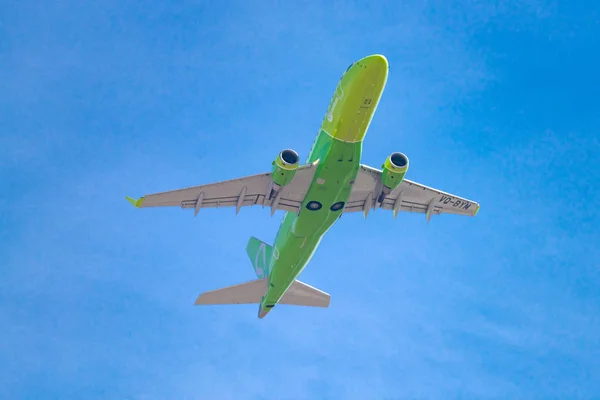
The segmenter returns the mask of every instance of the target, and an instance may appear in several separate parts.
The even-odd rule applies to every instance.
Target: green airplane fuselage
[[[360,165],[363,141],[386,84],[388,73],[388,63],[384,56],[372,55],[364,58],[352,64],[343,75],[339,82],[307,161],[311,163],[317,162],[315,175],[298,214],[287,212],[277,234],[268,273],[268,289],[260,304],[259,317],[263,318],[278,302],[292,283],[308,263],[324,235],[342,214],[345,203],[348,199]]]

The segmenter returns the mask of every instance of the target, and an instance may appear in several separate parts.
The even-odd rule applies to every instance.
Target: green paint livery
[[[288,212],[285,216],[276,237],[274,246],[279,257],[273,257],[269,267],[268,289],[261,303],[259,317],[264,317],[272,307],[276,305],[287,289],[302,271],[311,258],[323,236],[341,215],[343,206],[333,210],[332,206],[345,204],[350,195],[352,181],[356,178],[360,164],[363,140],[382,94],[388,77],[388,63],[384,57],[376,55],[361,60],[351,66],[343,76],[339,82],[324,119],[314,146],[308,158],[308,163],[318,162],[317,169],[299,214]]]
[[[395,216],[399,211],[424,212],[430,218],[432,214],[449,213],[474,216],[479,209],[479,204],[450,194],[438,191],[404,179],[408,166],[408,158],[400,153],[394,153],[387,158],[379,171],[360,164],[363,141],[380,100],[388,78],[388,62],[383,55],[370,55],[350,65],[339,81],[306,164],[299,166],[297,153],[288,149],[281,152],[274,162],[272,172],[219,183],[145,196],[137,200],[126,198],[136,207],[168,206],[179,205],[183,208],[195,208],[196,215],[201,208],[229,206],[236,207],[236,213],[243,206],[258,204],[271,206],[271,215],[279,208],[286,211],[273,246],[251,237],[246,249],[256,272],[257,280],[206,293],[198,297],[196,304],[233,304],[254,303],[259,305],[258,317],[263,319],[276,304],[288,304],[327,307],[330,301],[329,295],[296,279],[310,260],[323,237],[343,213],[361,211],[366,215],[373,208],[393,210]]]

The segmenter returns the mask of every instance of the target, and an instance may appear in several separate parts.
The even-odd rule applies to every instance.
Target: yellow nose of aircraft
[[[361,59],[351,65],[344,74],[339,83],[326,115],[326,130],[335,138],[344,142],[355,143],[363,140],[386,83],[388,74],[388,60],[382,55],[375,54]]]
[[[388,62],[385,56],[378,54],[374,54],[376,55],[371,55],[363,58],[356,63],[372,69],[378,69],[381,71],[388,70]]]

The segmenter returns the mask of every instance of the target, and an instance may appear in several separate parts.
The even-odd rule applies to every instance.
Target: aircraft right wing
[[[344,213],[353,212],[363,212],[366,216],[370,210],[378,207],[385,210],[393,211],[395,217],[398,212],[413,212],[426,214],[427,222],[432,215],[447,214],[470,216],[476,215],[480,207],[478,203],[449,193],[443,192],[409,180],[404,179],[397,188],[382,197],[382,171],[368,166],[361,164],[349,198],[344,209]]]
[[[307,164],[298,167],[293,179],[290,183],[280,188],[276,194],[272,196],[272,178],[271,173],[266,173],[248,176],[236,179],[182,189],[146,195],[136,200],[130,197],[126,197],[130,203],[139,208],[176,206],[185,209],[194,209],[196,215],[201,208],[235,207],[237,213],[243,207],[256,205],[271,206],[271,215],[277,210],[296,212],[300,210],[302,203],[314,176],[316,169],[316,164]]]

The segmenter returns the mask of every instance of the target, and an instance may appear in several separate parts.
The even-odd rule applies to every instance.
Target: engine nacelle
[[[286,149],[281,151],[273,163],[272,177],[274,189],[276,191],[280,188],[290,183],[294,177],[299,165],[299,156],[294,150]]]
[[[407,172],[409,165],[409,161],[406,155],[398,152],[393,153],[387,158],[382,166],[382,182],[384,187],[392,191],[399,186]]]

